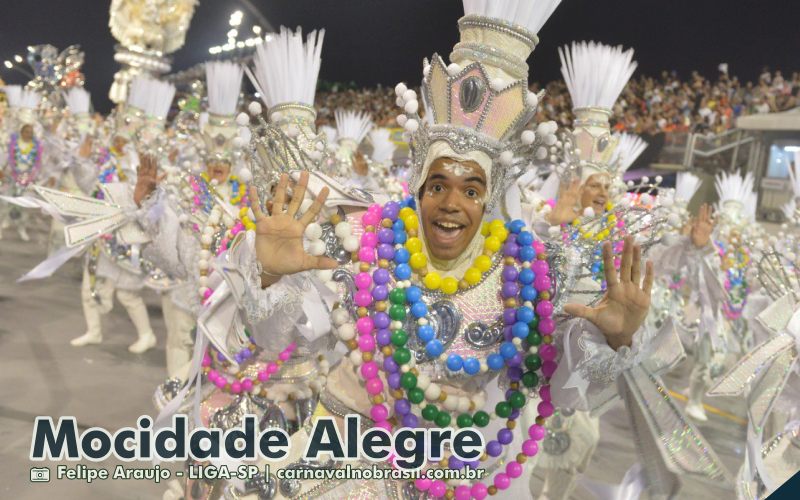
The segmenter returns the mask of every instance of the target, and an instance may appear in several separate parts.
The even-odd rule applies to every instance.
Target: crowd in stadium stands
[[[616,130],[652,136],[661,132],[681,132],[720,133],[735,126],[736,117],[743,115],[784,111],[797,106],[800,92],[800,73],[794,72],[789,77],[765,67],[757,83],[749,82],[743,83],[736,77],[721,71],[713,81],[694,71],[688,80],[681,80],[677,74],[665,71],[659,77],[641,76],[632,79],[615,106],[612,122]],[[369,111],[378,126],[395,127],[394,118],[398,115],[393,88],[380,86],[368,89],[338,88],[334,86],[317,93],[317,106],[320,124],[333,124],[333,112],[339,108]],[[565,126],[570,126],[572,117],[570,97],[563,81],[554,81],[545,85],[546,95],[539,109],[538,120],[554,120]],[[535,82],[530,89],[538,92],[543,87]]]

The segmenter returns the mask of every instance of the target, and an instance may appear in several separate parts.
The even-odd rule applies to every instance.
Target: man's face
[[[125,147],[127,145],[128,141],[127,139],[119,135],[116,135],[113,140],[113,144],[112,146],[118,151],[122,151]]]
[[[609,176],[605,174],[594,174],[588,178],[581,188],[581,208],[584,209],[588,207],[592,207],[595,213],[599,214],[605,211],[605,206],[609,198],[610,180]]]
[[[230,163],[220,160],[213,160],[207,163],[207,173],[210,179],[214,179],[220,184],[221,184],[227,181],[230,173],[231,167]]]
[[[33,127],[30,125],[25,125],[21,128],[20,133],[20,135],[23,141],[29,142],[32,141],[34,136],[33,131]]]
[[[453,260],[464,252],[481,226],[487,192],[486,174],[478,164],[472,161],[462,162],[445,157],[436,159],[431,165],[420,197],[421,223],[424,230],[427,247],[433,257],[443,260]]]

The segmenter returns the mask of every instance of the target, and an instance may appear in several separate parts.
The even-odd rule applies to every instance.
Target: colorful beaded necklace
[[[34,182],[41,168],[42,148],[40,142],[34,137],[27,148],[20,146],[21,139],[17,133],[11,135],[8,152],[8,163],[11,167],[11,176],[18,185],[26,186]],[[23,170],[22,166],[28,167]]]

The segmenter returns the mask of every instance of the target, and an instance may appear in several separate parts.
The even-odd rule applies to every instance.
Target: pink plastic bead
[[[226,380],[223,378],[225,377],[219,377],[214,382],[217,387],[221,389],[225,387],[226,383]]]
[[[548,300],[541,300],[536,306],[536,311],[540,316],[547,317],[551,316],[553,311],[553,307],[552,303]]]
[[[550,360],[554,360],[557,355],[557,349],[554,345],[550,344],[544,344],[539,347],[539,355],[543,361]]]
[[[214,370],[210,370],[207,375],[207,377],[212,383],[215,382],[218,376],[217,372]]]
[[[356,292],[354,298],[355,303],[360,307],[369,307],[372,303],[373,299],[372,295],[370,291],[366,289],[361,289]]]
[[[544,253],[546,250],[545,246],[542,241],[536,240],[538,241],[534,241],[533,245],[532,245],[537,255],[540,254]]]
[[[540,318],[538,329],[541,334],[545,335],[549,335],[553,333],[555,329],[555,322],[550,318]]]
[[[528,433],[529,437],[537,441],[543,440],[546,435],[546,430],[544,426],[537,424],[535,424],[529,427]]]
[[[540,275],[544,275],[548,273],[549,269],[549,265],[547,261],[543,260],[537,260],[532,263],[531,268],[537,276]]]
[[[423,491],[427,491],[430,487],[432,483],[433,482],[429,479],[425,478],[422,478],[415,480],[415,485],[418,490]]]
[[[361,335],[358,340],[358,344],[359,348],[362,352],[373,352],[375,349],[375,342],[374,338],[370,335]]]
[[[378,238],[376,232],[364,232],[361,237],[361,245],[365,247],[369,247],[373,248],[377,246],[378,242]]]
[[[252,391],[253,387],[253,381],[249,378],[244,378],[241,382],[242,389],[247,392],[248,392]]]
[[[206,300],[213,294],[213,290],[211,290],[210,288],[206,290],[203,295],[204,300]]]
[[[549,290],[551,286],[551,281],[549,277],[544,274],[540,274],[542,275],[537,275],[534,281],[534,288],[540,292]]]
[[[522,465],[515,461],[512,461],[507,464],[506,469],[506,474],[511,478],[515,478],[520,477],[523,471]]]
[[[549,378],[553,376],[557,368],[557,365],[553,360],[543,361],[541,370],[544,375]]]
[[[360,368],[362,376],[366,379],[371,379],[377,376],[378,370],[378,365],[374,361],[370,361],[362,364]]]
[[[439,498],[445,495],[447,490],[447,487],[444,481],[439,480],[435,480],[431,485],[429,489],[429,493],[433,498]]]
[[[366,211],[362,217],[362,223],[366,226],[376,226],[380,221],[380,214],[373,212]]]
[[[359,318],[356,322],[356,327],[358,332],[362,335],[367,335],[371,334],[374,328],[374,323],[371,317],[365,316],[366,317]]]
[[[372,406],[370,411],[370,415],[373,421],[380,422],[386,420],[388,416],[388,411],[383,404],[376,404]]]
[[[455,500],[470,500],[471,496],[470,489],[467,485],[462,485],[455,488]]]
[[[370,274],[366,272],[361,272],[355,275],[354,281],[358,289],[365,289],[369,288],[372,282],[372,278]]]
[[[242,390],[242,386],[240,382],[236,381],[231,384],[231,391],[236,394],[239,394]]]
[[[359,261],[367,263],[373,263],[375,259],[375,251],[373,247],[361,247],[358,252]]]
[[[272,362],[270,362],[267,366],[267,373],[271,375],[272,374],[278,371],[279,367],[276,363]]]
[[[545,401],[551,401],[551,396],[550,385],[542,385],[539,390],[539,394],[542,400]]]
[[[365,382],[367,383],[365,385],[367,392],[371,395],[376,395],[381,393],[383,389],[383,383],[380,378],[373,378]]]
[[[269,375],[266,370],[262,370],[258,372],[258,379],[260,382],[264,382],[268,380],[269,379]]]
[[[383,429],[390,433],[392,432],[392,425],[386,420],[378,422],[377,422],[372,426],[375,427],[381,428]]]
[[[546,401],[542,401],[538,404],[537,408],[539,415],[546,418],[551,416],[555,410],[551,402]]]
[[[279,354],[279,359],[282,361],[287,361],[290,357],[291,353],[289,352],[284,351]]]
[[[486,485],[482,482],[478,482],[472,486],[471,491],[471,496],[478,500],[483,500],[488,494],[488,489]]]
[[[524,441],[522,446],[522,450],[525,455],[530,457],[535,456],[538,452],[538,443],[532,439]]]
[[[510,478],[504,473],[498,473],[494,478],[494,485],[500,490],[504,490],[508,488],[510,484]]]
[[[206,367],[210,366],[212,361],[210,356],[206,353],[203,358],[202,362],[202,366],[205,367]]]

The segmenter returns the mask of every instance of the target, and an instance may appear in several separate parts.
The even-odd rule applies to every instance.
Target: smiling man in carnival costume
[[[261,349],[238,369],[273,358],[278,367],[291,360],[293,345],[322,346],[333,332],[350,351],[328,376],[315,414],[338,416],[359,412],[370,424],[387,428],[427,425],[482,428],[488,442],[485,467],[504,457],[508,463],[486,482],[459,485],[421,479],[413,486],[434,496],[481,497],[508,490],[513,479],[522,475],[528,458],[536,455],[555,404],[587,408],[607,400],[607,391],[614,392],[615,374],[646,356],[646,346],[637,340],[649,306],[652,266],[642,269],[639,247],[626,240],[619,273],[615,272],[608,244],[604,255],[608,292],[596,308],[570,303],[563,311],[586,319],[555,318],[560,283],[553,270],[558,247],[547,247],[521,221],[485,220],[512,181],[526,167],[538,148],[551,141],[525,130],[538,101],[527,89],[527,58],[538,40],[535,34],[560,2],[509,3],[498,9],[483,2],[465,2],[466,15],[459,23],[462,35],[448,66],[438,55],[425,65],[422,92],[428,118],[420,119],[418,95],[401,84],[396,90],[406,113],[399,118],[411,138],[414,165],[410,185],[413,198],[404,203],[370,203],[314,172],[291,175],[295,182],[289,195],[290,175],[281,175],[266,211],[251,194],[256,227],[235,240],[230,250],[215,262],[226,282],[215,287],[198,327],[222,353],[239,349],[245,324],[255,342],[284,343],[288,349]],[[316,484],[282,480],[278,491],[285,497],[303,495],[339,497],[361,493],[384,497],[404,486],[397,482],[328,482]],[[310,160],[318,150],[307,134],[290,133],[294,150],[278,147],[262,124],[254,129],[253,144],[262,166],[279,164],[278,157]],[[270,119],[292,130],[308,112],[296,105],[270,108]],[[298,459],[308,437],[308,427],[292,435],[292,454],[284,466]],[[534,399],[538,414],[526,430],[517,422],[528,399]],[[196,359],[197,371],[219,370],[215,358]],[[451,457],[438,465],[452,468],[477,467]],[[513,490],[526,495],[528,481],[520,481]],[[255,179],[262,197],[267,193],[256,170]],[[238,379],[239,399],[249,397]],[[231,316],[230,301],[235,301],[240,312]],[[255,493],[260,486],[251,482],[244,489]],[[584,382],[568,388],[569,378]]]

